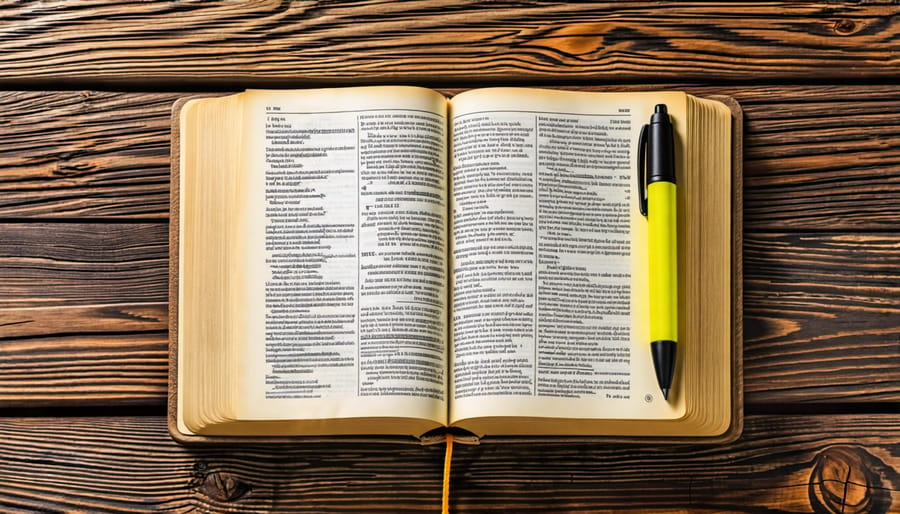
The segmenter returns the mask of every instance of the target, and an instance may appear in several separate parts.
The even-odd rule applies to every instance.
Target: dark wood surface
[[[749,415],[742,439],[728,446],[681,446],[654,448],[639,445],[515,444],[456,445],[454,453],[451,509],[455,512],[496,510],[512,512],[679,511],[812,512],[895,512],[900,498],[900,475],[896,472],[897,445],[900,435],[896,415],[835,415],[831,416]],[[297,445],[288,447],[246,446],[188,449],[172,444],[162,419],[155,416],[108,417],[98,416],[61,419],[1,417],[0,469],[5,479],[0,489],[3,505],[62,511],[80,509],[126,512],[146,510],[371,512],[436,511],[439,505],[443,447],[394,444],[364,446],[342,443]]]
[[[501,84],[628,89],[681,89],[700,94],[730,94],[744,107],[744,354],[746,417],[744,436],[730,445],[664,447],[564,443],[457,446],[452,464],[451,507],[454,512],[598,512],[900,512],[900,85],[900,6],[893,2],[540,4],[528,2],[63,2],[12,2],[0,6],[0,343],[0,511],[414,512],[439,510],[443,453],[442,446],[338,444],[187,449],[174,444],[165,431],[169,145],[170,103],[186,94],[272,87],[399,83],[458,89]]]

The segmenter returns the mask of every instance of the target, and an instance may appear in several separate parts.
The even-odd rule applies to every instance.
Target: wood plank
[[[0,308],[0,338],[60,335],[86,333],[113,332],[130,332],[163,331],[167,330],[167,303],[119,303],[84,305],[50,305],[35,307]],[[111,290],[109,301],[115,301]]]
[[[131,405],[150,406],[164,406],[167,392],[168,354],[168,340],[165,332],[150,333],[93,335],[78,335],[44,338],[25,338],[0,341],[0,406],[8,408],[71,407],[95,406],[118,407]]]
[[[167,306],[168,226],[160,223],[131,224],[121,223],[24,223],[20,224],[0,224],[0,282],[4,285],[0,306],[0,405],[7,407],[98,405],[164,405],[166,391],[167,363]]]
[[[0,280],[6,293],[0,306],[0,353],[7,367],[0,366],[0,403],[26,406],[31,402],[62,406],[101,402],[158,405],[164,401],[167,264],[167,227],[163,224],[23,223],[0,225],[5,237],[0,240]],[[745,388],[748,405],[806,402],[840,403],[849,401],[867,403],[900,401],[900,308],[895,300],[900,296],[900,233],[746,233],[744,246]],[[145,367],[134,359],[135,345],[142,349],[153,363]],[[80,384],[77,394],[63,393],[60,384],[67,379]],[[96,360],[82,360],[84,353],[99,355]],[[119,381],[119,368],[125,373]]]
[[[18,309],[47,306],[160,304],[168,301],[168,225],[160,223],[0,223],[0,281],[3,285],[3,297],[0,306],[0,337],[7,335],[3,328],[18,331],[25,312]],[[118,324],[126,318],[131,330],[140,317],[111,315],[97,306],[94,310],[94,322],[106,318],[110,328],[96,326],[95,331],[109,331],[123,328]],[[160,320],[158,311],[154,318],[144,320],[152,330],[159,330]],[[61,329],[54,324],[49,333],[57,333]],[[45,312],[40,317],[48,319]]]
[[[897,79],[898,73],[898,13],[897,6],[855,2],[767,2],[666,4],[638,2],[568,4],[468,2],[429,0],[403,3],[368,0],[349,3],[313,2],[183,2],[163,3],[127,1],[55,2],[51,6],[12,3],[0,10],[0,78],[8,87],[47,88],[64,81],[76,87],[141,87],[145,84],[203,87],[253,83],[258,87],[370,82],[429,82],[562,80],[600,83],[747,80]]]
[[[822,87],[790,89],[790,94],[780,94],[779,88],[760,88],[735,94],[745,109],[746,123],[744,146],[744,230],[782,231],[787,230],[894,230],[900,215],[900,89]]]
[[[712,446],[684,445],[662,447],[545,441],[535,444],[456,445],[451,470],[451,512],[589,512],[630,510],[721,512],[895,512],[900,506],[900,425],[896,414],[872,415],[748,416],[743,437],[733,444]],[[0,418],[0,505],[4,510],[122,512],[157,510],[185,512],[195,509],[215,511],[344,512],[412,512],[439,508],[443,446],[349,443],[183,448],[170,441],[163,416],[140,417]]]
[[[744,347],[745,399],[747,403],[848,402],[900,401],[900,278],[900,233],[872,234],[751,234],[744,237]]]
[[[168,212],[170,106],[179,95],[76,91],[66,92],[20,92],[0,92],[0,109],[4,129],[0,134],[0,217],[11,218],[50,217],[57,218],[122,216],[164,219]]]
[[[732,94],[745,108],[745,229],[774,231],[793,230],[892,230],[900,216],[900,87],[797,86],[703,87],[683,88],[699,94]],[[7,220],[114,218],[165,220],[168,213],[169,116],[171,103],[179,94],[157,94],[90,92],[11,92],[0,95],[0,109],[6,121],[0,142],[0,217]],[[648,89],[634,86],[615,89]]]

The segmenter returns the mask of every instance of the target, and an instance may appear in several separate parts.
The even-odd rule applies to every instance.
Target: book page
[[[446,190],[446,98],[426,89],[377,87],[284,92],[256,91],[246,92],[244,176],[244,223],[247,314],[245,364],[241,379],[242,401],[239,410],[241,419],[325,419],[387,416],[431,419],[438,423],[446,422]]]
[[[242,117],[240,99],[237,94],[219,99],[194,99],[185,103],[179,114],[179,161],[173,168],[174,202],[172,209],[173,226],[178,230],[177,257],[172,259],[177,264],[179,277],[175,334],[179,356],[177,370],[181,393],[177,395],[180,430],[192,432],[232,415],[228,372],[231,356],[227,350],[234,334],[233,317],[227,315],[234,310],[234,298],[230,293],[237,277],[229,271],[235,259],[229,249],[234,246],[226,219],[232,205],[227,201],[233,197],[238,170],[240,131],[206,131],[203,127],[239,126]],[[210,102],[220,108],[204,109]]]
[[[451,420],[484,417],[674,419],[684,415],[683,396],[666,403],[658,389],[649,352],[646,315],[646,233],[637,208],[634,147],[640,128],[648,119],[655,102],[667,102],[676,115],[685,113],[684,95],[603,94],[501,88],[465,92],[452,100],[452,392]]]

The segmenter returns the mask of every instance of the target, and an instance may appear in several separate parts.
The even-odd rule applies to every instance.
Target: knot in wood
[[[842,19],[835,22],[834,27],[834,31],[839,34],[844,35],[852,34],[856,28],[856,24],[854,21],[847,19]]]
[[[884,463],[861,447],[840,445],[827,448],[816,456],[808,487],[809,500],[815,512],[853,514],[889,512],[891,501],[890,492],[883,486],[882,475],[890,470]]]
[[[74,151],[63,152],[58,155],[55,168],[52,173],[57,176],[78,176],[95,170],[96,166],[80,159],[87,153],[83,150],[72,150]]]
[[[244,482],[230,473],[218,471],[214,472],[208,472],[208,466],[204,463],[195,463],[193,476],[190,485],[200,493],[208,497],[213,500],[221,502],[230,502],[238,499],[250,492],[251,488],[248,484]]]

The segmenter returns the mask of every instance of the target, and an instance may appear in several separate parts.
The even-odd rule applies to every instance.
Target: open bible
[[[735,105],[675,92],[607,93],[509,88],[473,89],[449,99],[435,91],[408,86],[288,91],[252,91],[224,97],[192,99],[177,103],[174,121],[172,209],[170,429],[175,437],[338,435],[354,434],[419,436],[440,427],[455,427],[478,436],[589,436],[722,437],[740,430],[739,258],[740,223],[735,223],[736,154]],[[668,401],[661,396],[648,349],[647,221],[638,213],[635,171],[638,133],[658,103],[666,104],[674,126],[678,185],[680,342],[675,381]]]

